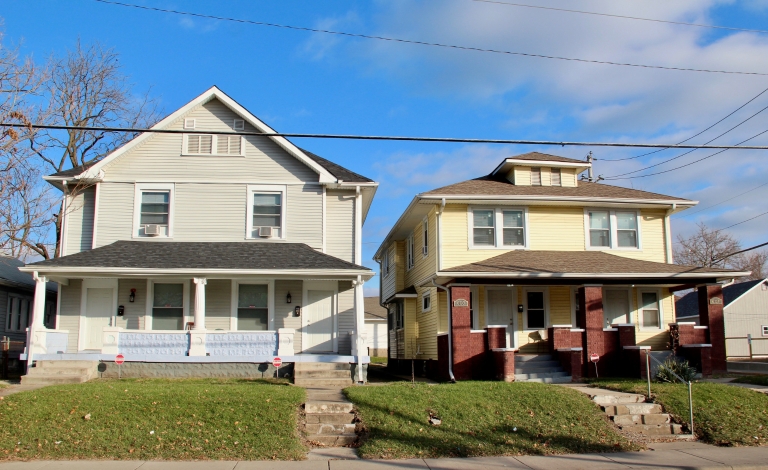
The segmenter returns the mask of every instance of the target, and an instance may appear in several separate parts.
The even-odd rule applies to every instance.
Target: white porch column
[[[207,283],[207,278],[194,278],[193,280],[196,286],[195,292],[194,315],[194,325],[193,330],[205,330],[205,287]]]
[[[44,321],[46,294],[46,284],[48,280],[45,276],[39,276],[36,270],[33,274],[33,278],[36,282],[36,283],[32,313],[32,318],[29,322],[30,328],[38,331],[45,330]]]
[[[358,382],[364,382],[363,373],[363,367],[362,356],[367,355],[365,339],[364,308],[364,295],[363,286],[364,282],[359,275],[354,283],[354,298],[355,320],[355,337],[354,352],[357,356],[358,374]]]

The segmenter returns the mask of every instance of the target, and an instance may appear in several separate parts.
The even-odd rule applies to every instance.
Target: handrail
[[[669,372],[684,384],[687,384],[688,388],[689,407],[690,429],[690,435],[695,438],[694,429],[693,407],[692,396],[692,385],[691,381],[686,381],[681,377],[671,370]],[[660,366],[664,366],[662,362],[652,356],[650,349],[645,349],[646,357],[646,363],[648,387],[648,394],[650,399],[651,391],[651,386],[650,361],[653,360]]]

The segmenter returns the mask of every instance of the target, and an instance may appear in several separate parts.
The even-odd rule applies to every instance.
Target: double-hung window
[[[159,184],[137,183],[136,188],[135,200],[134,231],[135,237],[173,237],[173,218],[174,184]]]
[[[768,337],[768,325],[761,325],[762,332],[762,336],[764,337]]]
[[[661,311],[659,303],[659,294],[655,291],[639,291],[639,301],[640,306],[639,313],[640,326],[643,328],[661,328]]]
[[[384,251],[381,260],[381,265],[382,275],[386,277],[387,276],[388,276],[390,271],[389,254],[389,248],[387,247]]]
[[[152,330],[184,330],[184,284],[180,283],[153,283],[153,290],[152,317]]]
[[[8,297],[8,304],[7,309],[6,324],[5,328],[7,332],[24,332],[29,325],[29,318],[32,302],[31,298],[19,296],[11,293]]]
[[[590,209],[585,211],[585,221],[587,228],[588,248],[629,249],[640,249],[639,216],[639,211],[619,211],[603,209]]]
[[[414,265],[414,237],[412,232],[406,240],[406,267],[409,271]]]
[[[286,209],[285,186],[275,185],[253,185],[248,188],[247,238],[260,239],[286,239],[285,221]]]
[[[268,330],[268,285],[264,284],[238,284],[238,291],[237,329],[251,331]]]
[[[423,294],[422,299],[422,312],[427,312],[431,310],[431,295],[430,291],[428,291]]]
[[[551,168],[550,173],[551,182],[551,186],[562,186],[561,169],[559,168]]]
[[[470,246],[476,248],[494,247],[499,248],[523,248],[527,247],[526,224],[527,215],[525,209],[503,208],[474,208],[470,210],[471,238]]]
[[[545,291],[537,291],[531,290],[526,292],[526,325],[526,329],[542,329],[546,328],[546,318],[545,295]]]

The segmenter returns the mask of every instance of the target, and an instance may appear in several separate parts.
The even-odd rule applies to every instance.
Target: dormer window
[[[561,169],[559,168],[551,168],[550,173],[551,171],[551,186],[561,186],[562,184],[561,173]]]
[[[541,173],[541,168],[537,167],[533,167],[532,169],[531,167],[531,185],[534,186],[541,186],[542,184]]]

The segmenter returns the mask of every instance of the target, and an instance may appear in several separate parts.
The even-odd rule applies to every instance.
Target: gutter
[[[435,278],[440,277],[449,277],[453,278],[462,277],[487,278],[504,278],[537,279],[541,278],[550,279],[564,278],[569,279],[597,278],[601,279],[610,278],[628,279],[635,278],[661,278],[665,279],[686,278],[706,278],[721,277],[730,278],[747,276],[751,272],[721,272],[699,273],[587,273],[517,273],[503,272],[499,273],[479,272],[473,272],[440,272],[436,273]]]
[[[453,358],[452,351],[452,306],[449,289],[436,283],[434,278],[432,278],[431,282],[433,286],[446,292],[447,298],[447,306],[448,310],[447,314],[448,320],[448,369],[450,381],[453,383],[457,382],[453,373],[452,362]]]
[[[17,268],[23,272],[32,272],[37,271],[41,273],[52,274],[60,273],[65,274],[89,274],[144,275],[224,275],[227,279],[226,275],[259,276],[259,275],[268,276],[280,275],[289,276],[318,276],[318,279],[331,279],[336,278],[347,281],[350,277],[361,276],[369,280],[376,274],[369,269],[361,270],[354,269],[346,270],[335,269],[331,270],[291,270],[287,269],[269,270],[243,270],[221,269],[199,269],[195,268],[181,269],[126,268],[114,267],[83,267],[49,266],[32,264]]]

